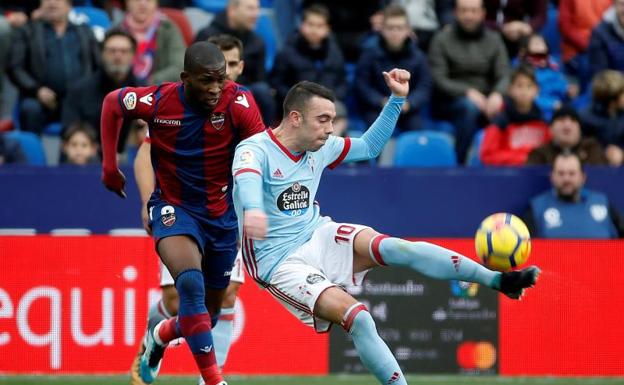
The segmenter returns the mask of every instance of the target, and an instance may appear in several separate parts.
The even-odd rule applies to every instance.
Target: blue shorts
[[[236,226],[236,216],[233,206],[225,214],[218,218],[201,217],[181,207],[170,204],[160,198],[152,197],[148,204],[148,211],[150,215],[150,224],[156,244],[163,238],[180,235],[186,235],[194,239],[198,246],[202,255],[202,270],[204,277],[205,288],[213,289],[224,289],[228,286],[231,272],[237,253],[238,228]]]

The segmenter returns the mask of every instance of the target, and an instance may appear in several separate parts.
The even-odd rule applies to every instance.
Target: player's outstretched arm
[[[359,138],[351,138],[351,146],[345,158],[345,162],[372,159],[378,157],[384,146],[392,135],[397,122],[399,118],[404,101],[409,92],[409,84],[410,74],[408,71],[400,69],[394,69],[389,72],[383,72],[384,79],[392,94],[378,117],[368,130]]]
[[[151,146],[150,142],[143,142],[140,146],[134,162],[134,172],[135,178],[142,202],[141,215],[144,228],[147,232],[151,234],[151,230],[149,226],[149,221],[147,209],[147,203],[151,196],[151,195],[155,188],[155,177],[151,162],[150,154]]]
[[[107,188],[116,193],[123,198],[127,197],[124,190],[125,182],[125,177],[122,172],[118,169],[116,149],[123,120],[123,114],[120,106],[118,100],[120,90],[116,90],[109,93],[104,99],[101,117],[101,136],[103,159],[103,164],[102,181]]]
[[[409,90],[409,82],[411,75],[409,71],[395,68],[389,72],[381,72],[387,85],[391,91],[394,96],[403,97],[407,97]]]

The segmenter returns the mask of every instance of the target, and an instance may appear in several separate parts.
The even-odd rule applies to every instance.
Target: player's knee
[[[162,301],[165,308],[170,315],[174,316],[178,314],[179,304],[179,297],[176,289],[174,285],[170,285],[162,287]]]
[[[358,302],[352,306],[345,312],[341,326],[348,332],[352,334],[357,332],[366,331],[376,331],[376,329],[374,321],[368,310],[364,304]]]
[[[205,294],[203,276],[200,270],[192,269],[181,272],[176,279],[176,288],[180,298],[180,303],[199,304],[203,305]]]

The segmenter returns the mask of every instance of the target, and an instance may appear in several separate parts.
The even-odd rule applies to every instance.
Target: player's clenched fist
[[[407,96],[409,92],[409,88],[410,72],[406,70],[394,68],[389,72],[383,72],[384,79],[387,85],[395,96],[403,97]]]
[[[106,188],[114,192],[120,196],[120,197],[125,198],[126,196],[124,189],[126,179],[123,173],[118,169],[108,169],[104,168],[102,174],[102,181]]]
[[[243,229],[246,235],[247,236],[252,239],[261,240],[265,238],[266,236],[268,226],[267,217],[263,211],[259,209],[249,209],[244,212]]]

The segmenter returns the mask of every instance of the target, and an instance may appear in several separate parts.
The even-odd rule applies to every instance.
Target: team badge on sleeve
[[[175,223],[176,219],[175,210],[173,206],[167,205],[168,206],[164,206],[161,210],[161,220],[163,224],[164,225],[168,227],[172,226]]]
[[[254,156],[252,152],[250,151],[243,151],[239,156],[239,161],[241,166],[244,165],[249,165],[253,162]]]
[[[222,111],[218,113],[213,113],[210,118],[211,123],[213,127],[217,130],[221,130],[223,128],[225,120],[225,115]]]
[[[131,110],[135,109],[137,101],[137,96],[135,92],[130,92],[125,95],[123,99],[123,103],[127,110]]]

